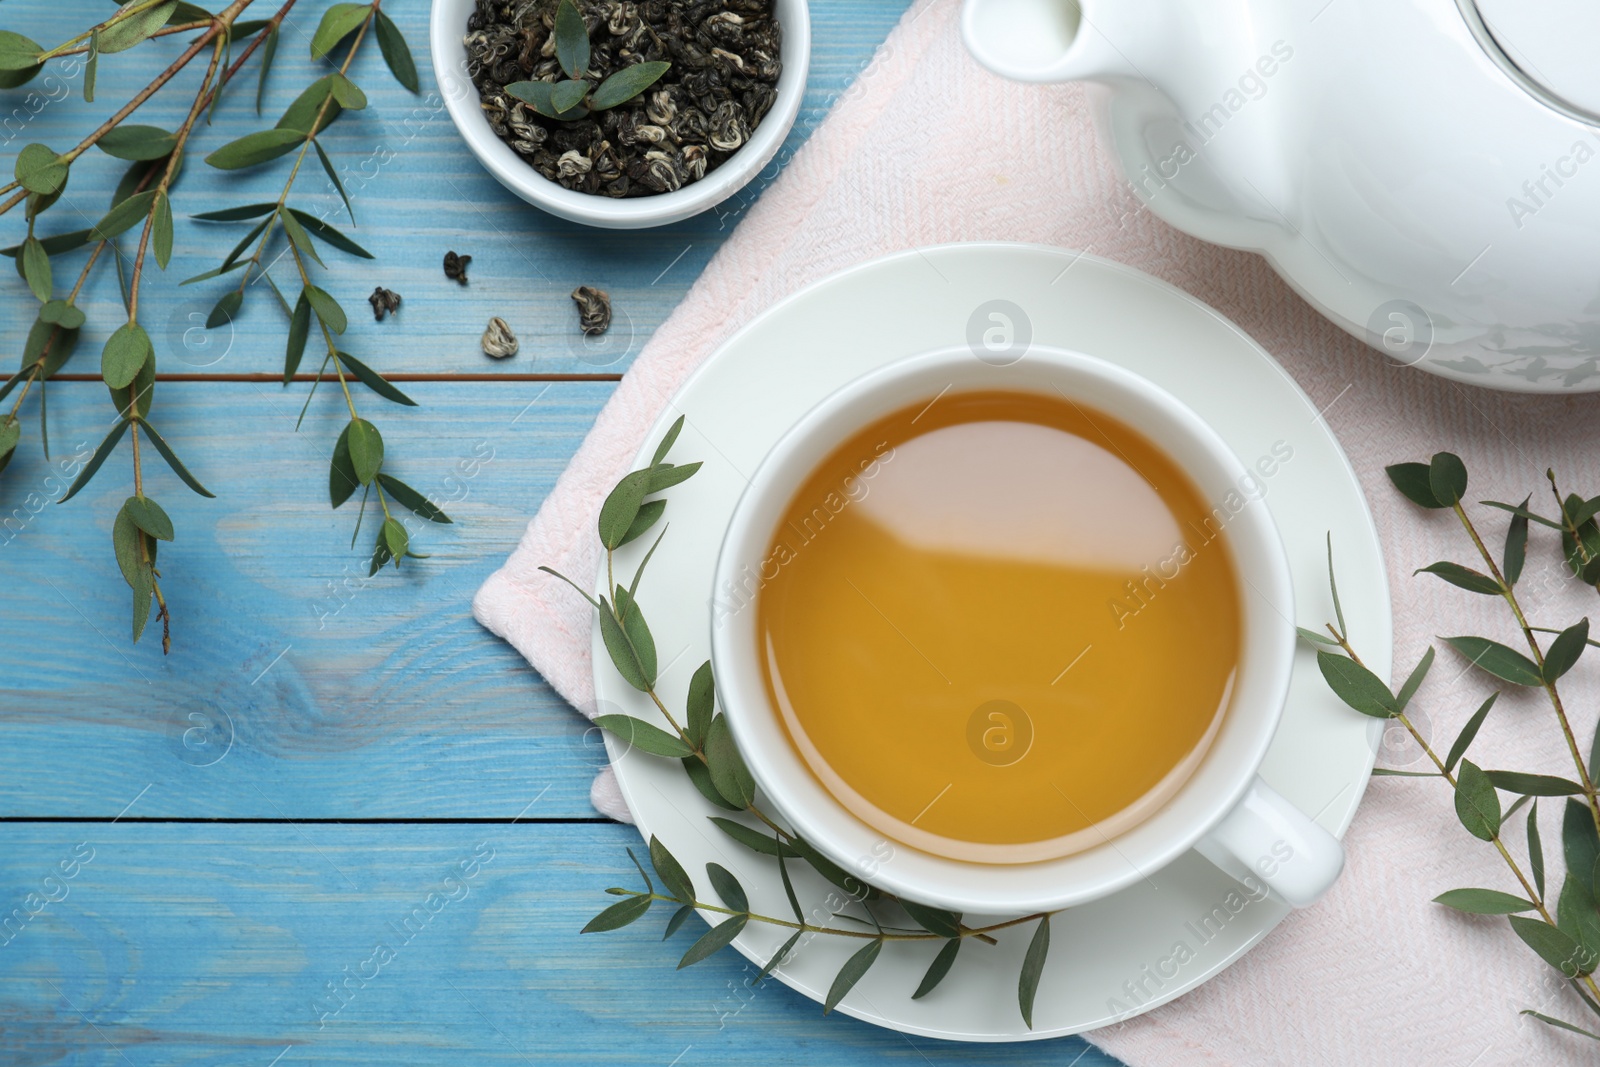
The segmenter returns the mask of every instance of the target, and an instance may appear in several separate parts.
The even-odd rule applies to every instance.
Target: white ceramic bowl
[[[1187,780],[1151,815],[1069,856],[1022,863],[962,861],[889,840],[831,796],[794,748],[767,693],[753,599],[713,619],[711,642],[718,696],[740,749],[766,797],[814,846],[850,872],[871,864],[871,883],[904,897],[950,908],[988,914],[1064,908],[1102,897],[1147,877],[1195,847],[1236,878],[1257,878],[1293,906],[1307,906],[1327,890],[1342,869],[1343,852],[1335,839],[1256,776],[1285,706],[1295,645],[1293,593],[1285,550],[1264,502],[1249,497],[1252,478],[1211,426],[1170,394],[1132,372],[1087,355],[1032,346],[1018,362],[996,367],[963,346],[893,362],[848,384],[815,407],[780,439],[753,475],[733,514],[718,559],[714,589],[758,590],[776,529],[796,490],[836,445],[879,417],[953,390],[1006,389],[1072,398],[1133,426],[1182,465],[1208,502],[1227,509],[1225,545],[1241,578],[1242,657],[1222,724]]]
[[[575,222],[611,229],[645,228],[681,221],[717,205],[751,181],[775,156],[796,119],[804,91],[810,59],[810,21],[806,0],[774,0],[782,32],[782,69],[773,106],[744,146],[702,179],[667,194],[620,199],[568,190],[543,176],[493,133],[481,109],[478,91],[467,73],[467,57],[463,39],[474,0],[433,0],[430,21],[430,48],[435,76],[451,118],[474,155],[497,180],[526,201],[550,213]]]

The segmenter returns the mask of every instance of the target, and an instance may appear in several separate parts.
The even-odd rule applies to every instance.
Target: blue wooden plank
[[[483,1065],[728,1063],[782,1065],[1064,1064],[1099,1067],[1116,1064],[1077,1038],[1014,1046],[961,1045],[893,1034],[821,1009],[774,981],[750,988],[755,969],[730,951],[687,971],[674,970],[691,932],[660,942],[664,912],[622,931],[579,937],[580,926],[607,902],[602,888],[637,880],[623,850],[637,841],[631,829],[614,825],[354,827],[14,824],[0,827],[0,1050],[6,1063],[107,1067],[189,1064]]]
[[[470,598],[484,577],[502,562],[614,386],[610,383],[407,383],[420,407],[399,409],[359,392],[356,399],[387,440],[386,469],[441,501],[457,524],[414,524],[417,550],[432,556],[368,580],[366,561],[376,529],[369,514],[357,548],[350,549],[357,504],[329,510],[326,459],[346,415],[336,387],[320,390],[299,433],[293,427],[308,385],[171,383],[158,384],[152,419],[218,499],[190,494],[147,448],[146,489],[172,514],[179,537],[160,554],[163,584],[174,615],[172,655],[163,658],[156,623],[137,646],[129,641],[129,591],[115,566],[109,529],[132,478],[126,441],[81,494],[59,506],[73,458],[87,455],[106,428],[110,407],[103,385],[81,381],[50,386],[53,462],[44,461],[32,430],[0,484],[0,753],[0,815],[112,816],[139,790],[154,783],[137,814],[197,817],[514,817],[545,789],[533,816],[592,816],[587,783],[604,756],[596,738],[511,648],[470,619]]]
[[[359,224],[349,232],[378,257],[370,262],[332,253],[322,282],[351,312],[350,350],[383,369],[418,372],[585,373],[622,371],[680,299],[770,177],[711,212],[677,225],[646,231],[598,231],[549,217],[505,191],[471,157],[442,106],[427,60],[427,3],[417,0],[385,4],[410,41],[422,74],[422,92],[414,97],[393,83],[374,48],[364,49],[352,72],[369,94],[370,108],[346,114],[321,137],[352,195]],[[226,286],[216,281],[180,289],[175,282],[214,267],[247,227],[195,224],[184,216],[225,206],[276,199],[290,161],[251,171],[223,173],[203,165],[201,156],[232,137],[270,124],[319,67],[308,58],[308,40],[325,5],[304,0],[286,21],[263,120],[253,117],[254,60],[210,127],[202,129],[173,202],[178,218],[175,255],[168,271],[144,289],[141,316],[155,339],[162,372],[263,372],[281,368],[286,320],[269,294],[258,286],[235,323],[206,332],[205,315]],[[7,161],[30,140],[67,148],[142,86],[160,57],[181,51],[175,38],[101,60],[96,104],[86,105],[77,95],[81,80],[50,71],[26,90],[0,93],[0,157]],[[903,11],[908,0],[813,0],[814,54],[804,106],[779,158],[785,161],[817,125]],[[76,167],[62,203],[43,218],[41,234],[86,227],[102,212],[124,164],[92,151]],[[72,371],[97,371],[100,342],[122,320],[113,274],[102,269],[82,301],[91,321]],[[601,344],[583,344],[569,293],[579,284],[598,285],[612,293],[617,320]],[[10,0],[0,24],[51,44],[67,35],[59,4],[44,0]],[[0,270],[0,351],[18,351],[31,319],[31,298],[13,272]],[[176,128],[199,77],[188,72],[129,120]],[[299,179],[295,203],[339,223],[344,209],[314,162]],[[519,356],[501,363],[483,357],[477,340],[491,314],[506,317],[523,341]],[[363,302],[377,283],[398,291],[406,300],[398,318],[375,325]],[[473,254],[470,286],[464,290],[443,278],[440,263],[447,248]],[[24,222],[17,211],[0,222],[4,245],[20,239]],[[56,266],[58,275],[81,264],[81,253]],[[286,263],[273,272],[280,285],[292,282]]]

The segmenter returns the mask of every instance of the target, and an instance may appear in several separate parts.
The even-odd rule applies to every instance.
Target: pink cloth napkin
[[[1351,456],[1376,514],[1386,549],[1397,614],[1396,662],[1407,671],[1436,633],[1477,632],[1515,641],[1497,601],[1456,590],[1412,570],[1440,558],[1475,562],[1453,519],[1413,508],[1389,487],[1382,467],[1447,448],[1465,457],[1473,476],[1471,498],[1520,499],[1529,492],[1550,513],[1542,472],[1551,464],[1586,495],[1599,492],[1600,407],[1593,396],[1529,397],[1481,391],[1396,367],[1320,318],[1253,255],[1213,248],[1174,231],[1143,210],[1094,136],[1082,88],[1018,86],[980,70],[958,42],[958,0],[922,0],[912,7],[867,69],[718,253],[686,299],[646,346],[506,564],[483,585],[473,605],[478,620],[510,641],[578,709],[593,714],[589,608],[567,588],[535,569],[546,563],[584,581],[599,565],[594,525],[600,501],[640,448],[641,437],[686,375],[729,334],[784,296],[839,269],[897,250],[943,242],[1002,239],[1069,246],[1129,263],[1177,285],[1223,311],[1274,353],[1315,400]],[[1596,1056],[1597,1046],[1516,1014],[1529,1007],[1592,1027],[1598,1023],[1500,921],[1462,917],[1428,901],[1443,890],[1467,885],[1516,890],[1494,851],[1457,826],[1449,792],[1436,780],[1390,778],[1374,782],[1347,838],[1349,865],[1337,888],[1316,908],[1297,913],[1229,971],[1173,1004],[1089,1038],[1131,1065],[1288,1065],[1569,1063]],[[1473,750],[1489,766],[1572,774],[1549,708],[1526,694],[1506,694]],[[1537,528],[1523,587],[1536,624],[1565,625],[1597,607],[1594,591],[1565,580],[1551,539]],[[1440,749],[1446,748],[1489,687],[1453,653],[1444,650],[1417,702]],[[1595,728],[1598,662],[1584,662],[1563,683],[1584,747]],[[598,810],[630,822],[608,768],[594,783]],[[1559,803],[1543,803],[1546,850],[1559,868]],[[1479,510],[1497,540],[1504,527],[1497,513]],[[1506,834],[1520,855],[1521,831]]]

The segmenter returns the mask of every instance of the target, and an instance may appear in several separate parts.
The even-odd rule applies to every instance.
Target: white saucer
[[[1213,424],[1247,467],[1287,445],[1293,455],[1264,480],[1268,507],[1280,527],[1294,574],[1299,625],[1319,629],[1334,611],[1326,582],[1325,536],[1332,531],[1342,603],[1352,638],[1380,676],[1390,671],[1391,606],[1378,538],[1355,475],[1314,405],[1270,356],[1230,321],[1181,291],[1130,268],[1075,252],[1030,245],[966,243],[908,252],[867,263],[805,289],[765,312],[726,343],[688,380],[649,436],[639,466],[677,415],[688,417],[671,459],[706,463],[699,475],[668,493],[670,529],[639,586],[663,666],[659,688],[669,707],[681,708],[691,674],[709,655],[711,574],[727,521],[750,473],[785,429],[834,388],[890,360],[954,344],[1004,341],[1006,318],[1013,338],[1090,353],[1130,368],[1169,390]],[[1118,1022],[1191,990],[1235,961],[1283,919],[1289,909],[1270,899],[1254,900],[1234,881],[1194,853],[1123,892],[1055,916],[1031,1031],[1024,1026],[1016,1004],[1017,974],[1032,927],[1009,930],[996,947],[968,943],[941,987],[919,1002],[910,999],[937,946],[892,943],[837,1010],[906,1033],[956,1040],[1003,1041],[1058,1037]],[[1270,785],[1341,837],[1367,785],[1382,725],[1348,709],[1328,691],[1309,652],[1301,651],[1285,716],[1261,772]],[[628,751],[615,762],[622,792],[646,840],[654,833],[679,857],[705,899],[715,899],[704,873],[708,860],[725,865],[743,881],[755,911],[786,918],[790,913],[775,862],[735,844],[705,818],[720,812],[704,801],[675,762]],[[776,976],[820,1002],[842,963],[861,942],[817,935]],[[611,667],[595,629],[596,692],[602,707],[661,721],[647,698],[629,688]],[[733,944],[759,967],[779,948],[789,931],[753,922]],[[791,863],[802,908],[823,910],[831,886]],[[650,537],[621,552],[618,574],[630,576]],[[699,929],[676,937],[685,949]]]

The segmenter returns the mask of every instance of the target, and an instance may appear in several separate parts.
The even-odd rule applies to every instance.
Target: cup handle
[[[1245,873],[1263,883],[1293,908],[1305,908],[1316,902],[1333,885],[1344,867],[1344,854],[1340,842],[1257,776],[1237,806],[1195,846],[1199,852],[1230,875],[1241,878]]]

